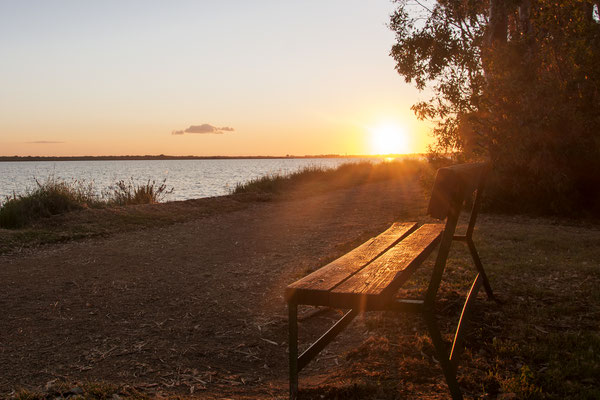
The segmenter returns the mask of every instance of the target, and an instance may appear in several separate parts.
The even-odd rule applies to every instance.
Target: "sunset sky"
[[[407,85],[394,69],[394,60],[388,55],[395,36],[386,26],[394,6],[389,0],[223,1],[37,1],[0,1],[0,77],[0,155],[124,155],[128,154],[211,155],[271,155],[408,153],[425,151],[430,140],[426,125],[416,120],[409,106],[428,96]]]

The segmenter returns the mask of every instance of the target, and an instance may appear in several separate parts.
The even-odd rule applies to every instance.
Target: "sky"
[[[415,119],[409,106],[428,97],[407,84],[394,70],[394,62],[389,53],[395,37],[386,25],[395,6],[388,0],[158,1],[0,0],[0,81],[0,156],[52,155],[59,156],[96,155],[258,155],[273,156],[290,155],[408,153],[423,152],[431,141],[426,124]]]

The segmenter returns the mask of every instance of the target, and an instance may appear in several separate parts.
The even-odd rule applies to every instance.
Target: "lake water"
[[[144,183],[149,180],[159,182],[166,178],[167,187],[175,189],[165,200],[179,200],[224,195],[229,193],[236,185],[267,174],[286,174],[310,166],[335,167],[343,163],[356,162],[365,159],[349,158],[318,158],[314,159],[235,159],[213,160],[129,160],[107,161],[43,161],[21,162],[0,162],[0,203],[13,193],[22,194],[36,187],[35,179],[42,182],[51,177],[60,178],[68,182],[75,180],[92,182],[96,191],[100,192],[120,180],[128,181],[133,178],[136,183]]]

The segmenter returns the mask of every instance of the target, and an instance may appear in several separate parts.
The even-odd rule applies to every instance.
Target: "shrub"
[[[87,184],[82,181],[74,181],[69,183],[54,177],[49,177],[45,182],[41,183],[36,179],[35,180],[37,187],[23,195],[14,195],[6,200],[0,208],[0,226],[7,228],[19,228],[37,219],[70,211],[90,206],[95,206],[100,202],[94,193],[92,184]]]
[[[149,180],[144,184],[136,184],[133,179],[127,182],[123,180],[118,181],[114,186],[109,187],[109,190],[103,194],[106,198],[107,204],[122,205],[147,204],[152,204],[157,203],[165,199],[165,197],[173,192],[173,188],[168,189],[165,178],[159,185],[154,181]]]

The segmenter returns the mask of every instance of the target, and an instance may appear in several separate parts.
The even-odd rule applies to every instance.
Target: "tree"
[[[400,0],[389,27],[396,32],[396,42],[391,51],[398,72],[420,89],[430,86],[434,95],[430,100],[415,104],[412,108],[419,118],[437,121],[433,134],[437,141],[432,151],[452,154],[465,158],[485,157],[491,159],[497,172],[491,188],[494,193],[495,206],[505,208],[521,205],[545,211],[560,212],[596,206],[600,210],[600,67],[600,25],[598,21],[599,1],[565,0],[559,2],[547,0],[442,0],[438,1]]]

